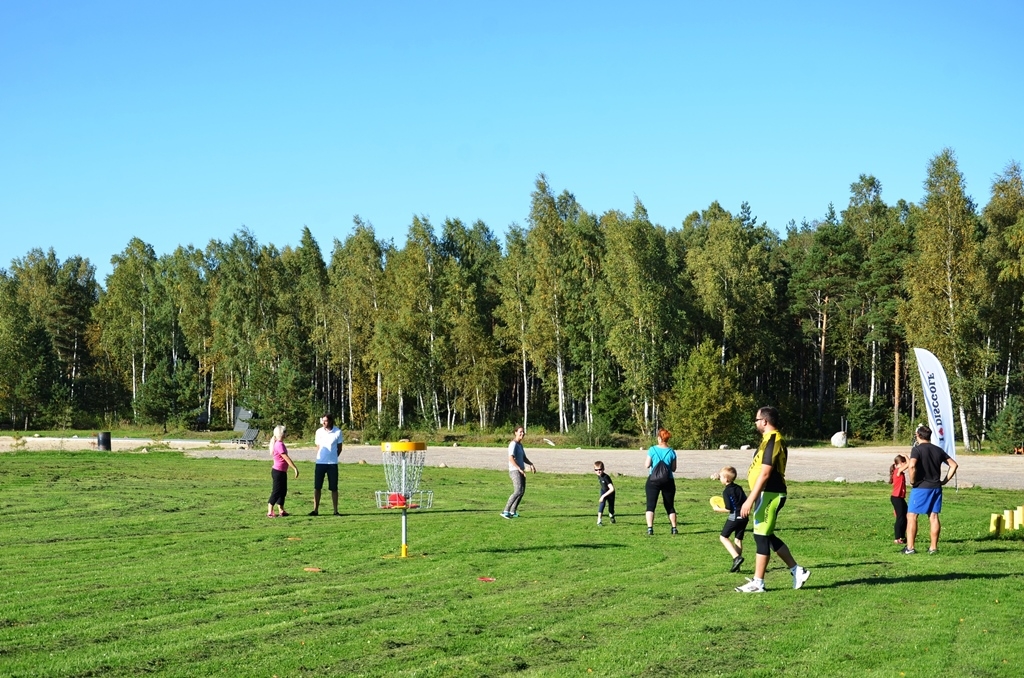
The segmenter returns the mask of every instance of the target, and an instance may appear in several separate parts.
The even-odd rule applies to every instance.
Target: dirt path
[[[908,454],[908,448],[900,446],[853,448],[791,448],[786,478],[796,481],[833,481],[842,477],[848,482],[870,482],[887,480],[888,470],[895,454]],[[549,448],[527,448],[527,455],[541,472],[591,474],[593,461],[601,459],[610,473],[631,476],[645,476],[645,452],[637,450],[572,450]],[[1024,490],[1024,456],[1008,455],[963,455],[959,456],[960,469],[957,476],[960,487],[971,486],[1018,490]],[[742,477],[748,466],[752,452],[748,450],[678,450],[679,468],[677,475],[687,478],[708,478],[725,465],[735,466]],[[427,449],[427,465],[500,470],[508,469],[505,448],[485,447],[450,447],[432,446]],[[165,445],[196,458],[269,459],[269,453],[263,448],[244,450],[235,445],[192,441],[164,441]],[[11,437],[0,437],[0,452],[17,449],[34,450],[76,450],[97,449],[94,438],[22,438],[17,442]],[[341,456],[342,463],[381,463],[380,445],[346,445]],[[141,451],[155,444],[153,440],[113,439],[112,446],[115,451]],[[312,462],[316,453],[311,448],[291,447],[290,452],[296,461]]]

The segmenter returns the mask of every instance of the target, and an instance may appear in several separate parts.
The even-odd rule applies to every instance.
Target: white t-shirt
[[[509,470],[514,471],[518,470],[523,471],[525,470],[525,452],[521,443],[513,439],[509,444],[508,450],[509,458]]]
[[[315,441],[318,449],[315,463],[320,464],[338,464],[338,456],[339,450],[342,446],[342,433],[339,428],[334,427],[329,431],[321,427],[316,430]]]

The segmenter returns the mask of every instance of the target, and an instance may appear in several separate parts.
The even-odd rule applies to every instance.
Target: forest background
[[[754,406],[778,405],[790,436],[820,439],[844,428],[854,439],[903,441],[921,414],[911,347],[926,347],[938,356],[948,372],[961,441],[977,450],[987,436],[1004,449],[1022,436],[1020,333],[1024,298],[1024,187],[1019,163],[1011,162],[994,178],[986,205],[980,209],[968,193],[953,150],[944,149],[928,162],[923,201],[886,203],[879,179],[863,174],[852,184],[848,206],[809,222],[789,223],[782,235],[758,220],[746,202],[734,214],[715,202],[670,229],[651,222],[639,197],[629,211],[588,212],[569,191],[555,192],[542,174],[537,179],[525,228],[512,223],[501,242],[487,224],[413,217],[403,247],[377,237],[373,226],[356,216],[350,234],[334,242],[328,259],[307,227],[295,248],[262,244],[244,227],[229,239],[159,255],[139,237],[110,259],[114,269],[101,286],[88,259],[34,249],[0,272],[0,410],[13,429],[121,427],[134,424],[230,429],[236,403],[254,411],[256,425],[286,424],[292,432],[310,433],[322,411],[334,412],[342,428],[361,430],[366,441],[419,431],[492,430],[518,423],[606,446],[615,432],[645,435],[661,424],[673,429],[681,445],[703,448],[749,440]]]

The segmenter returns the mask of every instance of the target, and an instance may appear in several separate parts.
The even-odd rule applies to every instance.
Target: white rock
[[[841,448],[846,447],[847,443],[847,435],[844,431],[840,431],[831,436],[831,443],[834,447]]]
[[[740,447],[740,450],[750,450],[752,446],[745,444]]]
[[[448,465],[445,463],[443,462],[438,465],[438,468],[448,468]]]
[[[729,446],[727,444],[723,444],[718,448],[721,450],[725,450],[729,449]]]
[[[834,482],[839,483],[845,483],[846,481],[847,480],[843,477],[839,477],[835,478]]]

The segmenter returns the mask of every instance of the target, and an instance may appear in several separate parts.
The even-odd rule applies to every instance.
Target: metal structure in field
[[[426,453],[426,443],[420,442],[399,441],[381,443],[383,462],[388,489],[376,492],[377,507],[381,509],[402,509],[401,557],[408,557],[407,528],[407,517],[409,509],[429,509],[432,505],[432,491],[419,489]]]

